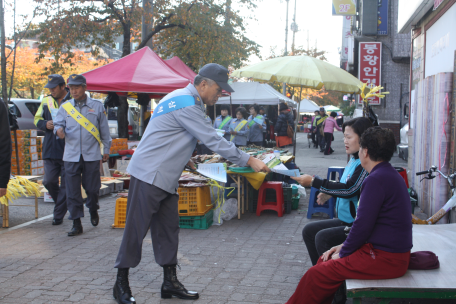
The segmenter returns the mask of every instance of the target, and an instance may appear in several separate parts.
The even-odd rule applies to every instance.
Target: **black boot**
[[[163,266],[164,272],[164,281],[161,288],[161,298],[170,298],[173,296],[183,299],[195,300],[199,298],[198,292],[187,291],[183,285],[177,280],[176,271],[176,265],[169,265]]]
[[[346,285],[345,281],[344,281],[336,292],[334,298],[332,302],[332,304],[345,304],[347,299],[346,294]]]
[[[113,288],[113,295],[117,303],[122,304],[132,304],[137,303],[132,295],[131,290],[129,286],[128,276],[129,268],[118,268],[118,271],[116,280],[115,284]]]
[[[83,230],[80,218],[73,220],[73,226],[70,232],[68,232],[68,236],[75,236],[83,233]]]
[[[93,210],[95,211],[90,211],[91,223],[93,226],[97,226],[99,222],[99,216],[97,210]]]

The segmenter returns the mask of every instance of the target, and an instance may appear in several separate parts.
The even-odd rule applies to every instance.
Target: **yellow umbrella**
[[[272,82],[274,81],[286,83],[290,86],[309,88],[319,90],[324,86],[326,90],[338,91],[345,93],[359,93],[361,82],[355,77],[346,71],[327,62],[308,56],[303,55],[301,56],[290,56],[280,57],[260,62],[234,71],[231,75],[238,78],[243,77],[252,78],[257,81],[265,81]]]

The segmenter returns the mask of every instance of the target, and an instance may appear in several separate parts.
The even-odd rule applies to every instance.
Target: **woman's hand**
[[[329,250],[322,254],[321,259],[325,262],[329,260],[329,258],[336,259],[340,258],[339,255],[340,252],[343,245],[343,244],[340,245],[333,247]]]
[[[294,180],[298,182],[301,186],[305,187],[309,187],[313,177],[310,175],[305,174],[297,177],[290,177]]]
[[[332,198],[332,196],[327,194],[323,193],[320,192],[318,195],[317,199],[317,203],[318,205],[322,205],[327,201]]]

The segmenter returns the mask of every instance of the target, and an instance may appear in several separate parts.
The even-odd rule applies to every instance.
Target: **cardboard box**
[[[38,168],[38,166],[37,161],[32,161],[30,167],[31,165],[32,170],[34,168]]]
[[[39,167],[38,169],[37,167],[38,171],[37,175],[44,175],[44,168],[43,167]]]
[[[37,166],[40,167],[44,167],[44,160],[38,160],[37,162]]]
[[[32,153],[31,156],[31,160],[33,161],[37,161],[39,159],[38,154],[39,153]]]
[[[49,192],[44,192],[43,198],[44,196],[44,202],[54,202],[51,196],[50,196]]]
[[[38,175],[38,168],[34,168],[36,169],[31,169],[31,175]]]

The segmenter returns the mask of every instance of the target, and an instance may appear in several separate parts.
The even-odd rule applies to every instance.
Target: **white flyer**
[[[205,176],[213,179],[220,182],[226,183],[227,181],[227,175],[225,165],[221,163],[216,163],[214,164],[199,164],[197,169],[196,171],[201,174]]]

